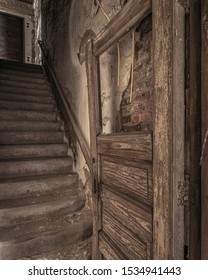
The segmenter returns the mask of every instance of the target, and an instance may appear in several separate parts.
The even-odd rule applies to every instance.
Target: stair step
[[[47,122],[29,121],[0,121],[0,131],[27,131],[28,129],[28,128],[32,131],[48,131],[53,130],[51,131],[60,130],[61,125],[60,124],[58,121]]]
[[[33,256],[59,248],[63,248],[70,244],[74,244],[80,242],[89,238],[92,234],[92,226],[91,222],[79,222],[81,223],[71,224],[62,229],[47,231],[41,234],[39,233],[29,235],[27,234],[19,240],[10,241],[6,242],[1,242],[1,251],[0,258],[5,260],[8,259],[18,259]]]
[[[63,143],[64,144],[46,144],[26,145],[10,145],[0,146],[0,160],[4,159],[21,158],[50,157],[56,157],[67,156],[68,150],[68,145]]]
[[[2,209],[0,209],[0,227],[8,227],[34,221],[38,221],[42,219],[51,217],[59,215],[59,216],[73,213],[80,210],[84,207],[85,203],[85,197],[82,192],[80,195],[71,196],[70,199],[68,197],[58,201],[50,201],[42,203],[32,205],[28,205],[17,207]]]
[[[20,75],[14,75],[10,73],[1,73],[0,71],[0,80],[12,81],[23,82],[32,83],[40,85],[49,85],[49,84],[45,78],[44,77],[40,78],[37,78],[33,76],[29,77]]]
[[[55,121],[57,120],[57,116],[56,112],[46,112],[19,110],[12,110],[0,109],[0,120],[11,120],[18,121],[16,120],[33,121]]]
[[[37,72],[35,73],[20,71],[13,69],[4,68],[0,68],[0,73],[4,75],[4,74],[9,75],[16,76],[18,79],[18,77],[22,77],[36,79],[45,79],[45,75],[42,73]]]
[[[0,184],[0,199],[5,200],[17,198],[21,198],[38,195],[42,194],[43,195],[50,192],[54,192],[63,190],[68,189],[70,190],[76,187],[77,181],[77,174],[71,173],[72,174],[61,175],[57,174],[55,175],[51,174],[47,176],[36,176],[28,178],[29,177],[23,178],[19,178],[19,181],[16,177],[12,182],[11,179],[6,182]]]
[[[27,82],[29,81],[19,81],[7,80],[1,79],[0,82],[0,86],[2,87],[6,86],[6,87],[10,86],[8,87],[14,87],[21,88],[44,90],[48,90],[49,88],[49,87],[46,83],[40,84],[36,83],[33,81]]]
[[[2,69],[8,69],[20,71],[26,72],[30,72],[34,74],[37,73],[43,73],[43,71],[42,66],[33,64],[25,63],[16,62],[12,61],[5,60],[1,60],[0,63],[1,70]]]
[[[62,248],[60,248],[47,252],[37,255],[26,258],[23,259],[26,260],[91,260],[92,258],[92,239],[91,237],[83,241],[79,242],[75,244],[66,245]]]
[[[33,103],[18,101],[1,101],[0,104],[0,109],[17,110],[24,110],[29,108],[32,111],[42,111],[47,112],[54,111],[54,104],[43,104],[37,103],[31,102]]]
[[[0,91],[0,100],[15,101],[33,102],[35,103],[48,104],[52,103],[52,96],[42,96],[26,95],[22,94],[24,95],[18,94],[18,95],[14,93],[1,93]]]
[[[36,175],[59,174],[66,174],[72,171],[72,159],[69,157],[61,157],[63,158],[41,159],[31,159],[7,161],[1,161],[0,164],[0,177],[1,179],[6,178],[17,177],[32,176]]]
[[[58,143],[63,143],[63,131],[14,131],[2,131],[0,134],[0,144],[3,145],[8,145],[27,144],[42,144],[51,143],[49,144]]]
[[[39,96],[51,96],[51,93],[49,89],[45,89],[43,90],[39,89],[35,89],[20,87],[3,86],[2,85],[0,89],[2,93],[7,93],[5,92],[20,94],[30,95]]]
[[[6,210],[6,209],[22,207],[23,206],[35,205],[39,206],[41,204],[47,202],[58,201],[69,198],[69,200],[73,197],[78,197],[81,191],[77,188],[68,188],[64,190],[63,189],[57,190],[53,192],[50,192],[42,194],[38,194],[34,196],[30,196],[22,198],[19,198],[21,197],[5,200],[0,200],[0,210],[2,209]]]

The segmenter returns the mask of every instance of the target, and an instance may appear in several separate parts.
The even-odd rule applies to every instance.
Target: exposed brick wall
[[[153,112],[153,79],[152,56],[152,24],[151,15],[146,17],[136,29],[135,36],[135,50],[134,71],[133,98],[130,104],[130,80],[128,86],[124,92],[122,98],[120,114],[121,112],[121,121],[122,131],[148,130],[152,130]]]

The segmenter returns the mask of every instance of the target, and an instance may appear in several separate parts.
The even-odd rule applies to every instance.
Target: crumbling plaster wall
[[[108,21],[94,0],[74,0],[70,1],[66,0],[56,1],[42,0],[42,37],[43,43],[51,59],[52,64],[66,97],[66,98],[76,117],[87,141],[90,145],[88,103],[87,80],[85,64],[86,63],[80,64],[77,53],[79,52],[80,44],[83,40],[87,30],[96,35],[105,27]],[[101,2],[103,7],[110,18],[112,18],[122,7],[127,1],[115,0],[104,0],[99,2]],[[78,154],[76,168],[84,184],[87,178],[86,173],[87,168],[79,147],[78,148]],[[109,75],[108,68],[102,75],[104,82],[108,79]],[[101,69],[105,69],[106,61],[101,59]],[[103,92],[108,92],[104,85]],[[107,52],[107,56],[112,55]],[[128,78],[123,80],[128,82]]]

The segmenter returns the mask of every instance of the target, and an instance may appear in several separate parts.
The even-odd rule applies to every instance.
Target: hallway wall
[[[85,63],[82,63],[82,52],[84,44],[88,39],[98,34],[106,25],[108,21],[96,3],[96,1],[86,0],[87,1],[78,0],[70,1],[66,0],[56,1],[42,0],[42,37],[43,43],[49,54],[58,79],[65,94],[67,100],[73,110],[88,143],[90,143],[89,127],[88,106],[87,81]],[[76,170],[79,172],[82,184],[85,184],[89,174],[88,170],[78,144],[77,145]],[[111,18],[118,12],[127,1],[111,0],[106,0],[101,2],[108,16]],[[78,57],[78,53],[80,53],[80,60]],[[105,71],[104,75],[109,76]],[[128,83],[128,77],[125,82]]]

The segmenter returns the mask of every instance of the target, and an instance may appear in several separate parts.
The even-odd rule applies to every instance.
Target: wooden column
[[[201,15],[202,21],[202,66],[201,80],[202,86],[202,101],[201,105],[202,115],[202,146],[205,142],[205,135],[207,131],[208,127],[208,0],[202,0],[202,17]],[[204,149],[202,164],[202,173],[201,178],[202,182],[201,195],[202,210],[201,217],[202,224],[201,231],[202,229],[201,248],[201,258],[208,260],[208,138]]]
[[[92,187],[93,221],[93,233],[92,256],[93,259],[100,259],[101,257],[99,252],[98,243],[98,233],[100,229],[100,212],[99,197],[98,174],[98,166],[97,143],[97,137],[101,131],[101,124],[99,116],[100,116],[100,104],[98,96],[99,88],[99,80],[98,76],[99,70],[99,62],[97,57],[93,55],[93,42],[91,39],[86,46],[86,65],[88,85],[88,99],[89,113],[90,135],[90,155],[92,163],[91,182]]]
[[[177,0],[154,0],[152,3],[153,25],[153,40],[154,62],[154,128],[153,151],[153,185],[154,195],[153,218],[153,255],[154,259],[183,259],[184,241],[184,206],[178,203],[184,199],[179,195],[178,188],[183,188],[184,184],[184,89],[185,85],[184,80],[184,39],[185,9],[179,5]]]

